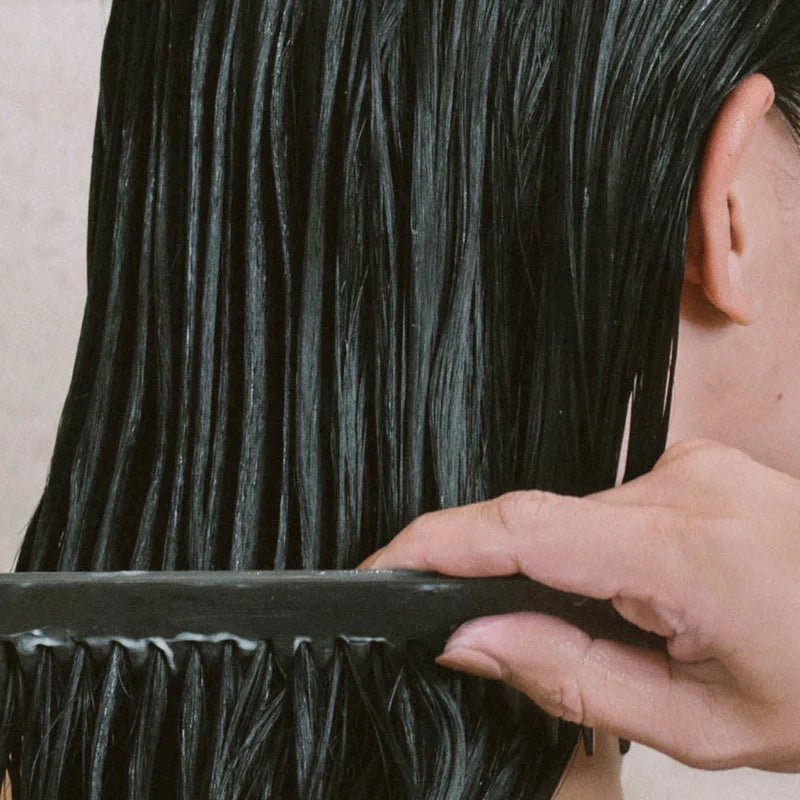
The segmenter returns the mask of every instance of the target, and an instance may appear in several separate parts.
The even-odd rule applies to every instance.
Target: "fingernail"
[[[436,664],[455,670],[465,672],[474,676],[494,680],[501,680],[503,672],[501,665],[492,657],[480,651],[463,648],[447,648],[436,660]]]
[[[370,556],[359,564],[356,568],[358,570],[365,570],[375,568],[376,563],[386,548],[382,547],[376,551]]]
[[[503,621],[499,617],[483,617],[471,620],[461,625],[450,637],[445,647],[445,653],[451,649],[464,649],[485,652],[487,643],[491,643],[496,636],[498,622]]]

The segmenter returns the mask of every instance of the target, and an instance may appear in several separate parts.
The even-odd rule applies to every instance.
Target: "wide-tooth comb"
[[[609,603],[551,589],[520,576],[468,579],[407,571],[182,572],[79,572],[19,573],[0,576],[0,643],[12,645],[22,666],[42,646],[51,647],[56,655],[70,655],[77,643],[87,643],[95,656],[107,652],[112,641],[122,643],[135,663],[138,652],[144,659],[150,644],[163,650],[172,669],[179,666],[187,643],[214,645],[231,640],[244,649],[268,639],[280,660],[289,662],[299,642],[313,641],[315,656],[325,658],[340,638],[355,648],[383,641],[391,648],[403,648],[413,642],[420,651],[438,655],[450,634],[463,622],[480,616],[529,611],[551,614],[580,627],[591,636],[653,648],[664,648],[664,640],[642,631],[622,618]]]

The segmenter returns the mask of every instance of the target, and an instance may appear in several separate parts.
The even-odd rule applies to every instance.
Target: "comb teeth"
[[[183,673],[189,656],[199,653],[206,664],[218,661],[223,645],[231,645],[241,654],[251,654],[265,645],[283,668],[288,668],[299,650],[307,647],[320,667],[330,661],[337,647],[345,644],[352,664],[359,667],[367,662],[374,646],[384,645],[389,659],[403,659],[414,641],[389,646],[385,639],[378,637],[373,638],[340,636],[332,639],[313,639],[307,636],[298,636],[293,639],[245,639],[226,633],[210,635],[182,634],[169,639],[156,636],[134,639],[119,636],[79,638],[70,637],[54,638],[36,630],[7,639],[3,644],[13,650],[16,660],[25,675],[36,669],[42,650],[50,652],[59,665],[69,664],[78,650],[87,648],[95,665],[103,665],[117,646],[124,650],[132,669],[143,669],[154,650],[159,652],[165,665],[170,673]],[[2,700],[2,687],[5,683],[9,658],[8,651],[0,660],[0,703]]]
[[[509,768],[531,787],[538,769],[562,771],[576,738],[566,730],[542,767],[537,756],[546,746],[542,734],[543,714],[528,699],[505,686],[455,674],[420,660],[412,642],[398,664],[398,651],[381,644],[368,645],[370,670],[360,670],[350,646],[334,645],[332,659],[321,665],[315,645],[300,640],[291,669],[287,671],[266,642],[245,653],[229,642],[210,645],[204,650],[189,642],[182,672],[170,673],[162,650],[150,645],[145,660],[136,668],[122,646],[110,647],[111,657],[98,666],[95,654],[77,644],[70,662],[59,662],[46,647],[31,655],[31,668],[22,669],[7,644],[10,717],[0,730],[0,752],[9,744],[9,769],[22,762],[24,770],[11,778],[21,797],[117,799],[126,796],[114,787],[149,787],[156,777],[162,786],[179,786],[184,800],[252,797],[246,786],[267,786],[267,797],[353,797],[364,773],[370,786],[380,787],[384,778],[394,785],[405,775],[417,789],[391,795],[398,798],[443,796],[431,786],[463,774],[466,764],[482,764],[481,780],[491,781]],[[410,765],[440,745],[446,757],[430,774],[409,773]],[[478,786],[464,798],[482,799]],[[384,761],[387,751],[395,754],[388,765]],[[152,796],[137,790],[131,797]],[[174,735],[179,719],[181,736]]]

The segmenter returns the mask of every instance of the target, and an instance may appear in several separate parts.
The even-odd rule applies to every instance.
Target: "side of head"
[[[771,466],[800,476],[800,456],[795,445],[800,432],[797,410],[800,399],[800,323],[800,140],[791,107],[782,111],[775,105],[776,87],[765,75],[756,74],[745,79],[727,99],[711,129],[691,211],[687,264],[681,307],[681,325],[672,431],[673,440],[695,437],[713,438],[740,448]],[[790,79],[800,82],[800,71],[795,70]],[[776,75],[779,91],[783,75]]]

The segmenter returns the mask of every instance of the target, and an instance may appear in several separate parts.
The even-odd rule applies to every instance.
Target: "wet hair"
[[[703,148],[714,116],[738,81],[759,70],[775,81],[780,112],[800,131],[800,5],[794,0],[324,0],[119,0],[113,5],[104,48],[89,208],[87,303],[77,356],[44,494],[26,533],[18,571],[350,568],[422,512],[532,487],[580,495],[612,486],[623,455],[628,479],[649,470],[664,449],[668,427],[689,206]],[[66,664],[43,646],[31,671],[7,645],[8,679],[0,720],[0,769],[7,768],[16,800],[51,798],[280,798],[549,798],[577,733],[499,686],[445,672],[411,652],[396,658],[375,643],[362,665],[342,642],[324,663],[304,644],[288,669],[264,641],[251,653],[228,643],[192,650],[176,672],[155,647],[141,661],[119,644],[104,662],[80,643]],[[630,445],[620,452],[629,408]]]

